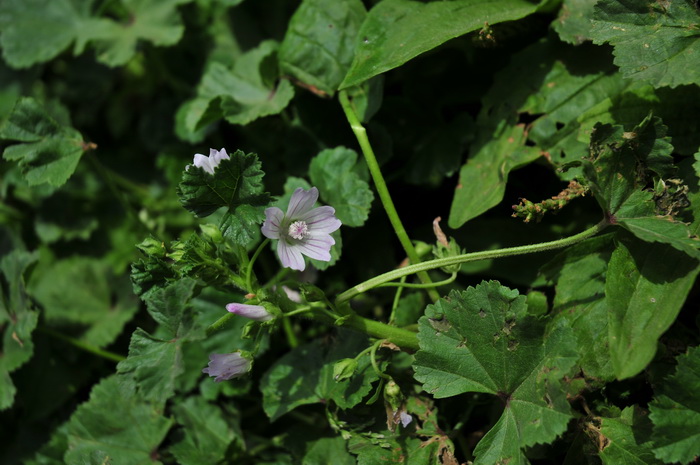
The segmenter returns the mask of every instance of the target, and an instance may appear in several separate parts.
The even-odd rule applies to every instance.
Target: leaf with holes
[[[492,280],[461,292],[452,291],[449,296],[426,308],[426,312],[419,322],[419,348],[414,365],[416,379],[423,383],[423,388],[437,398],[449,397],[468,392],[481,392],[496,395],[504,401],[505,409],[499,421],[476,446],[476,464],[485,464],[508,459],[524,464],[520,448],[551,441],[564,432],[572,414],[560,381],[577,362],[578,357],[570,342],[575,336],[567,325],[559,324],[547,329],[546,321],[528,314],[524,296]]]

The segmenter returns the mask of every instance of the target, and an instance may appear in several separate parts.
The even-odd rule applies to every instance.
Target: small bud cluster
[[[568,187],[555,196],[551,198],[538,203],[534,203],[524,198],[520,198],[520,204],[512,206],[514,212],[512,216],[524,218],[524,222],[528,223],[534,218],[538,223],[547,212],[555,212],[561,209],[569,203],[572,199],[585,195],[588,190],[588,188],[580,184],[577,181],[573,180],[569,182]]]

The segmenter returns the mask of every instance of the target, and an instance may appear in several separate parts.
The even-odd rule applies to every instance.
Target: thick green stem
[[[403,349],[412,350],[419,350],[418,340],[416,333],[407,330],[369,319],[353,314],[348,317],[343,323],[343,326],[358,330],[364,333],[377,338],[384,339],[395,344]]]
[[[593,236],[610,224],[604,220],[593,227],[576,235],[554,241],[529,245],[471,253],[428,261],[408,266],[377,276],[358,285],[340,294],[336,299],[336,306],[349,300],[353,297],[385,283],[402,277],[411,274],[452,265],[481,260],[499,258],[562,248],[576,243]]]
[[[400,242],[412,264],[416,264],[420,263],[420,259],[409,237],[408,236],[396,210],[368,138],[365,129],[360,122],[353,108],[345,91],[339,92],[339,100],[346,115],[346,117],[357,139],[372,177],[379,197],[385,210],[396,235]],[[423,284],[428,284],[432,282],[426,271],[421,271],[416,273]],[[434,302],[440,297],[436,290],[432,288],[425,289]]]

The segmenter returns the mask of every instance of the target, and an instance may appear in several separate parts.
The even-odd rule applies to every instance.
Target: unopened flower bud
[[[227,311],[240,316],[261,322],[269,321],[275,318],[275,315],[262,305],[252,305],[237,303],[230,303],[226,305]]]
[[[349,378],[353,376],[357,369],[358,363],[356,359],[352,358],[348,358],[337,361],[334,365],[333,372],[333,377],[337,382],[342,381]]]

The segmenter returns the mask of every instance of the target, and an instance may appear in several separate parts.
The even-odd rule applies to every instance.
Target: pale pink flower
[[[219,382],[230,379],[240,377],[248,373],[252,367],[252,358],[246,355],[243,355],[241,351],[225,354],[218,354],[214,353],[209,355],[209,360],[208,367],[203,369],[202,372],[207,374],[212,377],[215,377],[215,381]]]
[[[275,317],[262,306],[237,303],[230,303],[226,305],[227,311],[240,316],[261,322],[268,321]]]
[[[305,262],[302,254],[314,259],[322,261],[330,261],[330,247],[336,243],[330,234],[338,229],[342,223],[335,216],[334,208],[327,206],[313,208],[318,198],[318,190],[315,186],[308,190],[297,188],[293,193],[286,213],[276,207],[270,207],[265,210],[266,219],[262,227],[262,233],[269,239],[278,239],[277,252],[283,266],[300,271],[305,270]]]
[[[198,153],[194,155],[193,165],[202,169],[211,175],[213,175],[215,170],[222,160],[230,158],[224,147],[219,151],[210,148],[210,153],[208,157]],[[186,169],[188,170],[191,165],[187,165]]]

